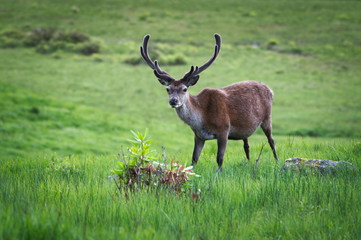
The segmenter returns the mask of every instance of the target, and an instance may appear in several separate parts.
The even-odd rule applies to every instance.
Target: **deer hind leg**
[[[262,123],[261,126],[262,129],[266,136],[268,140],[268,142],[273,152],[274,157],[277,162],[278,160],[278,156],[276,150],[274,141],[272,135],[272,129],[271,120],[268,119]]]
[[[243,148],[244,146],[244,152],[245,150],[246,157],[248,161],[250,160],[249,149],[248,139],[246,138],[247,139],[243,139],[244,144]]]

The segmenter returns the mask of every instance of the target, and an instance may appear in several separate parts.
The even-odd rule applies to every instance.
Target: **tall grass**
[[[69,4],[63,1],[44,1],[38,2],[15,0],[1,1],[0,42],[1,50],[0,81],[0,135],[2,142],[0,149],[0,158],[21,156],[25,157],[31,152],[57,152],[62,155],[85,153],[115,154],[131,129],[143,130],[146,126],[152,131],[159,147],[163,145],[172,152],[176,153],[191,147],[193,141],[191,130],[180,121],[172,109],[168,107],[166,93],[145,64],[134,65],[124,64],[126,60],[135,58],[139,63],[139,46],[145,34],[152,34],[150,54],[157,58],[164,69],[175,77],[181,77],[190,65],[199,65],[205,62],[211,54],[214,45],[212,34],[216,32],[222,35],[223,43],[220,56],[210,69],[203,73],[199,82],[189,92],[194,95],[206,87],[219,88],[238,81],[249,80],[263,81],[273,89],[275,96],[273,111],[274,134],[279,135],[289,135],[327,137],[360,137],[361,102],[359,78],[361,71],[359,67],[360,51],[359,40],[360,2],[356,1],[274,1],[270,2],[225,0],[221,3],[200,1],[138,1],[124,0],[116,3],[110,0],[100,1],[87,0],[81,3]],[[83,33],[103,43],[99,53],[90,57],[81,56],[59,49],[50,55],[40,55],[33,49],[21,47],[5,48],[1,42],[11,41],[5,31],[24,34],[38,28],[50,29],[56,27],[59,31]],[[186,65],[166,66],[167,57],[183,55]],[[169,133],[177,133],[177,138],[169,141]]]
[[[34,158],[4,161],[0,169],[1,192],[0,219],[2,223],[0,227],[0,238],[5,239],[85,239],[98,238],[120,239],[138,238],[154,239],[192,239],[262,239],[269,238],[292,239],[356,239],[360,234],[360,208],[359,187],[361,182],[359,169],[333,174],[322,174],[315,172],[289,172],[281,170],[281,164],[275,164],[269,151],[262,154],[255,176],[254,163],[239,159],[244,155],[231,147],[222,173],[217,174],[214,154],[206,151],[197,167],[197,172],[203,176],[197,180],[195,187],[201,189],[201,198],[196,200],[187,195],[177,195],[173,192],[162,190],[151,192],[140,190],[131,195],[129,200],[118,194],[115,184],[107,178],[115,164],[113,156],[97,156],[93,155],[76,157],[42,156]],[[359,166],[359,144],[341,141],[337,144],[328,142],[318,145],[317,153],[328,155],[331,147],[336,152],[348,151],[348,161]],[[280,153],[280,157],[292,156],[296,153],[304,157],[313,146],[305,140],[296,138],[291,149]],[[255,151],[259,151],[261,146],[257,146]]]

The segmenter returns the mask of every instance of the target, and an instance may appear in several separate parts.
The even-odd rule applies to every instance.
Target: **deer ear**
[[[199,79],[199,75],[195,76],[188,80],[186,85],[188,86],[192,86],[196,84],[197,83]]]

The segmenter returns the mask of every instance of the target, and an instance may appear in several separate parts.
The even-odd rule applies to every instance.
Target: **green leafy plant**
[[[127,152],[120,155],[121,160],[116,163],[116,167],[112,171],[115,182],[118,189],[122,194],[123,192],[128,199],[129,195],[129,191],[133,191],[144,188],[152,189],[162,187],[173,190],[178,193],[184,192],[192,187],[191,179],[195,177],[199,177],[199,175],[195,174],[192,166],[187,167],[183,164],[181,164],[173,159],[168,164],[164,154],[162,155],[162,159],[156,156],[156,152],[151,149],[152,140],[147,137],[147,130],[144,134],[132,131],[133,139],[129,140],[132,145]]]

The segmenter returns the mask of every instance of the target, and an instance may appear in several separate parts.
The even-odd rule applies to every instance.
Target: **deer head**
[[[219,53],[221,45],[221,39],[220,35],[216,34],[214,35],[216,43],[213,56],[204,64],[200,67],[196,66],[197,67],[191,66],[190,71],[187,72],[181,79],[177,80],[161,69],[159,65],[157,60],[153,61],[149,58],[148,53],[148,43],[151,35],[147,35],[144,37],[143,44],[140,48],[141,55],[150,68],[154,70],[154,74],[158,79],[161,84],[167,86],[166,90],[169,96],[169,103],[171,107],[176,108],[181,107],[188,97],[188,88],[196,84],[199,79],[199,74],[209,67],[213,63],[217,57]]]

